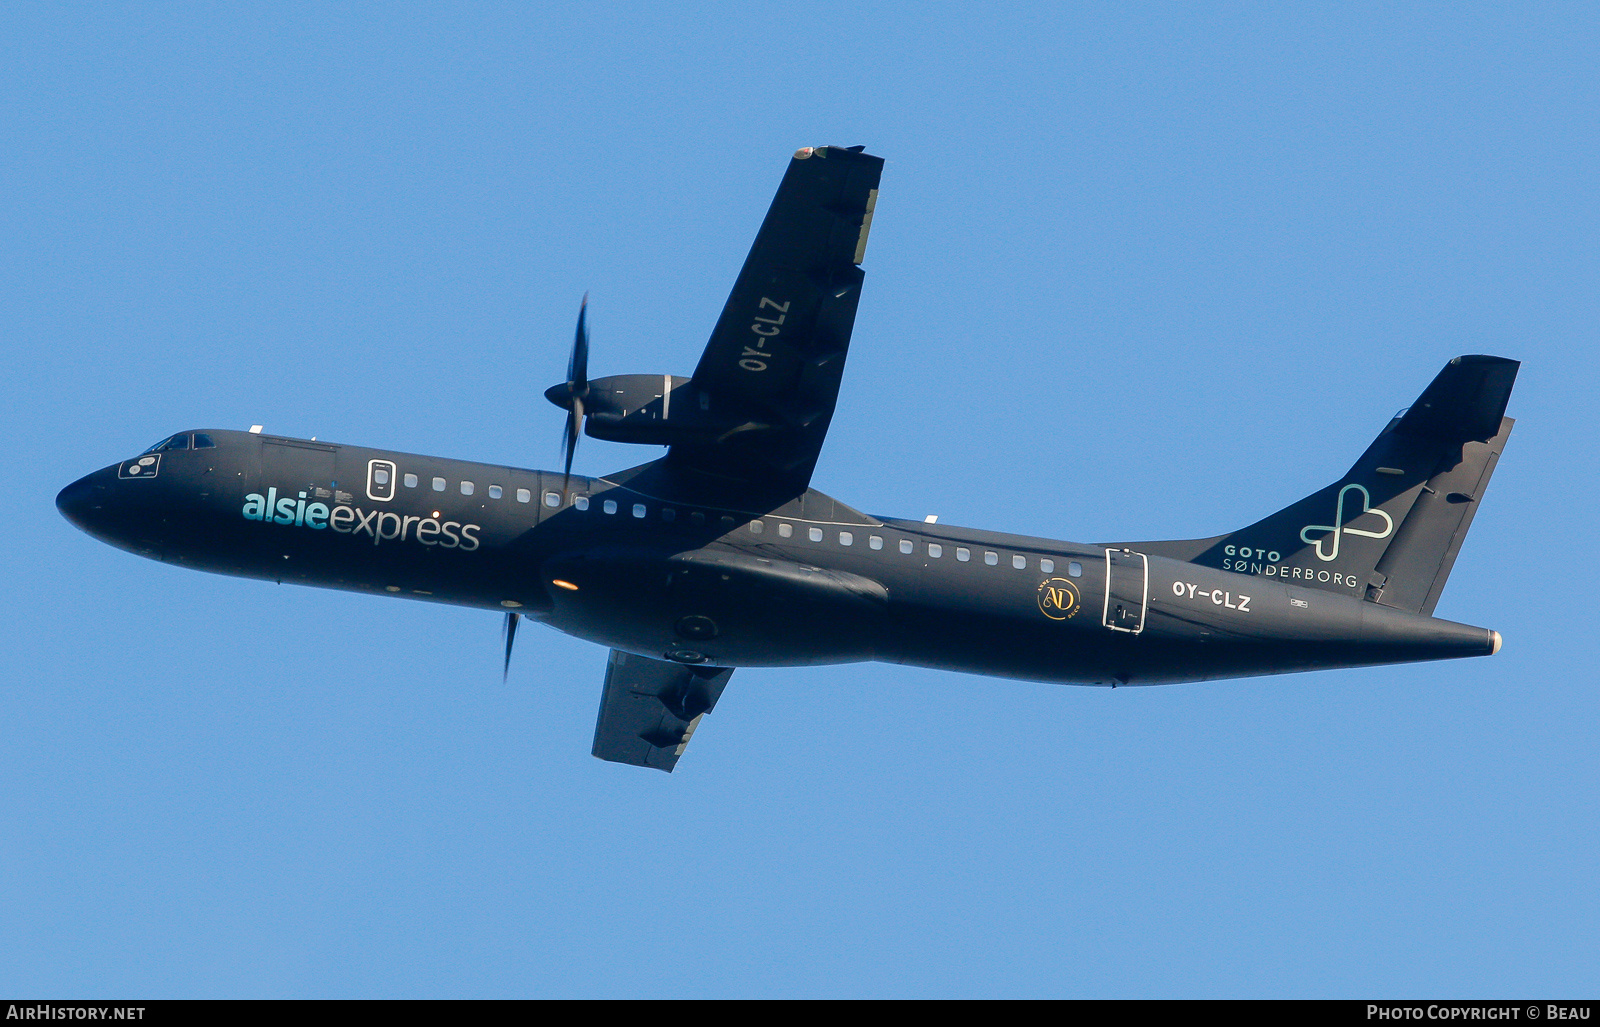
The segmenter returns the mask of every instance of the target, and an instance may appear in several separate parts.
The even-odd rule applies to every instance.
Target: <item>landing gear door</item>
[[[1143,631],[1148,594],[1148,560],[1146,555],[1125,549],[1106,549],[1106,591],[1103,619],[1104,626],[1114,631],[1137,634]]]

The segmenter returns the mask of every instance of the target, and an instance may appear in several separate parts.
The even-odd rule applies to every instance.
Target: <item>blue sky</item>
[[[0,17],[0,354],[5,372],[7,613],[0,655],[0,993],[151,996],[1583,996],[1599,987],[1594,485],[1600,18],[1589,5],[811,5],[7,5]],[[1241,526],[1333,480],[1452,355],[1485,351],[1525,361],[1510,412],[1519,422],[1437,612],[1506,635],[1494,659],[1117,691],[1004,681],[873,664],[739,673],[671,777],[588,756],[605,656],[600,647],[532,627],[502,685],[494,615],[197,574],[128,556],[75,531],[52,507],[60,486],[185,427],[241,427],[524,466],[558,466],[561,416],[539,393],[562,378],[578,298],[590,291],[594,374],[691,371],[791,151],[818,143],[861,144],[887,158],[849,369],[814,485],[863,510],[1085,541],[1206,535]],[[577,469],[596,474],[640,462],[641,450],[584,440]]]

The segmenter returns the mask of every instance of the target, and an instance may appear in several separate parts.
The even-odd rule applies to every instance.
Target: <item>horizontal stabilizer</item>
[[[1396,432],[1430,438],[1440,442],[1489,441],[1499,433],[1520,363],[1506,358],[1470,354],[1451,360],[1411,407],[1403,413],[1394,428]]]

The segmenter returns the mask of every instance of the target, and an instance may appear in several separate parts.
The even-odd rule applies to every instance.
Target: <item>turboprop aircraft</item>
[[[1082,544],[864,514],[809,486],[835,406],[856,310],[883,160],[857,148],[817,147],[796,151],[693,374],[633,374],[589,380],[586,312],[581,308],[566,381],[546,392],[567,413],[563,472],[537,471],[250,432],[188,429],[65,487],[56,502],[69,521],[107,543],[165,562],[220,573],[481,608],[505,614],[505,668],[523,616],[610,648],[592,753],[605,760],[672,770],[702,717],[714,709],[734,669],[875,660],[1056,683],[1141,685],[1485,655],[1499,651],[1500,634],[1431,616],[1513,424],[1504,414],[1519,363],[1492,356],[1455,357],[1336,482],[1244,528],[1205,539]],[[596,479],[570,473],[578,435],[668,448],[661,458]]]

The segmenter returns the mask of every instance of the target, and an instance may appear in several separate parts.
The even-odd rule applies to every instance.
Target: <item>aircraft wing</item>
[[[732,673],[732,668],[698,667],[651,659],[613,650],[609,657],[592,754],[603,760],[672,771],[702,717],[712,710]]]
[[[692,378],[706,414],[731,427],[713,442],[674,443],[668,459],[673,466],[762,486],[806,488],[834,410],[864,274],[861,269],[884,160],[855,149],[821,147],[798,150],[791,162]]]

